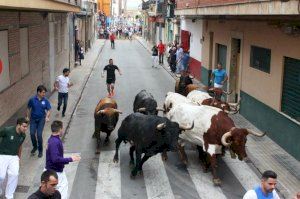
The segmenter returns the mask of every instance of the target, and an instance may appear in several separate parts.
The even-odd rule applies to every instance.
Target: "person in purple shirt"
[[[63,154],[64,152],[62,141],[61,142],[60,136],[62,135],[63,129],[63,122],[57,120],[52,122],[51,127],[52,134],[48,140],[48,143],[46,151],[46,170],[55,170],[58,176],[58,182],[57,189],[61,194],[61,198],[63,199],[67,199],[68,191],[68,183],[66,175],[64,171],[64,167],[65,165],[70,163],[71,162],[80,161],[81,157],[78,155],[72,155],[71,157],[65,158]]]
[[[51,107],[50,103],[45,97],[47,90],[45,86],[41,85],[40,84],[37,88],[37,93],[35,96],[31,97],[29,101],[28,100],[27,111],[27,119],[29,120],[30,117],[30,134],[33,147],[31,151],[31,155],[35,155],[37,148],[39,152],[38,157],[41,158],[43,154],[43,139],[42,135],[45,123],[45,121],[48,122],[50,117],[50,111]]]

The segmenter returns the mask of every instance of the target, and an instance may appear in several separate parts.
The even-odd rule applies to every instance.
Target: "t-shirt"
[[[160,54],[164,53],[165,49],[165,45],[164,44],[160,44],[156,47],[158,47],[158,50]]]
[[[152,56],[158,56],[158,49],[155,47],[153,47],[152,50]]]
[[[118,70],[118,67],[115,65],[106,65],[103,70],[106,70],[107,72],[107,79],[114,80],[115,80],[115,70]]]
[[[61,199],[61,195],[59,191],[56,190],[53,194],[54,195],[47,195],[40,191],[40,187],[39,190],[34,193],[27,198],[28,199]]]
[[[188,53],[186,53],[183,55],[182,62],[183,65],[188,65],[189,59],[190,57]]]
[[[21,146],[25,139],[26,135],[25,133],[17,133],[16,130],[16,126],[13,126],[9,127],[5,127],[0,129],[0,136],[2,139],[2,141],[0,143],[0,155],[18,155],[19,149],[20,145]]]
[[[69,77],[63,76],[65,75],[61,75],[56,78],[56,82],[58,82],[58,92],[61,93],[68,93]]]
[[[227,75],[225,70],[223,69],[220,70],[216,69],[213,71],[214,77],[214,83],[221,84],[222,84],[222,80],[223,82],[226,76]]]
[[[183,54],[183,50],[184,49],[181,48],[177,49],[176,54],[176,58],[177,60],[175,61],[179,61],[180,60],[181,61]]]
[[[273,192],[268,194],[267,196],[260,194],[258,195],[260,195],[258,198],[256,191],[254,190],[250,190],[248,191],[247,191],[243,198],[244,199],[280,199],[280,198],[275,190],[273,190]]]
[[[46,110],[50,110],[51,108],[50,102],[45,98],[42,98],[40,101],[39,98],[36,96],[35,96],[31,98],[28,103],[28,108],[31,109],[31,119],[40,119],[45,118],[46,112]]]

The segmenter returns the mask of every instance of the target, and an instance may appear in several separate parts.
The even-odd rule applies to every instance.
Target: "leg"
[[[58,101],[57,110],[60,111],[60,108],[62,104],[63,97],[63,93],[58,92]]]
[[[217,158],[216,154],[212,154],[214,155],[210,155],[211,168],[212,168],[213,181],[214,185],[218,186],[219,185],[221,184],[221,180],[217,177],[216,166],[217,168]]]
[[[108,97],[111,97],[111,89],[110,91],[111,87],[110,84],[107,84]]]
[[[97,133],[95,132],[96,133],[95,138],[96,136],[96,144],[97,144],[96,148],[96,152],[94,153],[99,154],[100,154],[100,148],[101,142],[100,133],[100,129]]]
[[[204,152],[202,147],[201,146],[197,146],[198,151],[199,155],[199,158],[202,163],[202,168],[204,173],[206,173],[210,165],[209,158],[206,152]]]
[[[110,86],[111,95],[114,96],[115,92],[114,94],[114,83],[111,83]]]
[[[135,150],[135,146],[134,145],[130,147],[130,166],[133,166],[134,164],[134,155],[133,154]]]
[[[165,149],[161,154],[161,156],[163,161],[167,161],[168,157],[167,155],[167,151]]]
[[[162,52],[161,57],[161,63],[163,66],[164,62],[164,54]]]
[[[65,173],[64,171],[62,172],[57,172],[58,178],[58,182],[57,189],[61,194],[61,199],[67,199],[68,197],[68,181]]]
[[[188,163],[187,156],[184,150],[184,145],[182,145],[178,143],[178,152],[181,160],[186,166]]]
[[[133,178],[137,175],[137,171],[138,172],[140,167],[141,159],[142,152],[138,149],[137,148],[139,147],[136,147],[136,162],[135,167],[132,171],[131,174],[131,178]]]
[[[37,126],[37,132],[38,144],[39,158],[41,153],[42,156],[43,150],[43,140],[42,135],[45,123],[45,118],[43,118],[39,120]]]
[[[114,161],[116,164],[119,160],[118,154],[119,155],[118,153],[119,147],[122,141],[120,138],[117,138],[115,142],[116,144],[116,150],[113,161]]]
[[[107,132],[107,137],[106,135],[105,143],[108,143],[109,142],[109,138],[111,134],[111,132]]]
[[[62,114],[63,118],[65,116],[65,112],[67,107],[68,97],[68,93],[64,93],[63,99],[64,101],[63,109]]]
[[[0,194],[1,196],[3,192],[4,193],[2,189],[4,180],[5,180],[6,174],[8,167],[9,163],[9,159],[7,158],[10,156],[4,155],[0,155],[0,163],[1,161],[0,168]]]
[[[151,155],[145,154],[142,159],[139,165],[138,170],[138,171],[142,171],[142,167],[145,162],[151,157]]]
[[[9,156],[10,158],[7,172],[8,178],[5,194],[6,198],[9,199],[13,199],[13,196],[16,189],[18,183],[19,167],[19,157],[17,156]]]
[[[37,124],[36,120],[32,119],[30,121],[30,135],[33,147],[32,151],[31,152],[32,155],[34,155],[34,154],[37,149],[37,143],[36,134],[37,128]]]

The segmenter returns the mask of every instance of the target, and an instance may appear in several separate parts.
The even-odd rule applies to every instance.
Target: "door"
[[[219,44],[217,44],[217,61],[216,66],[219,62],[221,64],[223,69],[227,71],[226,69],[227,57],[227,46]],[[227,87],[228,83],[227,81],[223,86],[223,90],[227,91]],[[227,98],[225,95],[225,99],[227,100]]]
[[[240,63],[240,52],[241,40],[239,39],[232,38],[231,43],[231,51],[230,64],[229,83],[229,90],[233,91],[231,92],[233,93],[229,96],[229,102],[237,102],[239,98],[238,82],[239,76],[238,78]]]
[[[53,90],[54,86],[53,87],[55,80],[55,56],[54,41],[55,43],[54,34],[54,22],[49,22],[49,59],[50,75],[50,85],[51,91]]]

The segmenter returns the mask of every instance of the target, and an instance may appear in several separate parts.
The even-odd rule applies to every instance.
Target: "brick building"
[[[61,74],[62,68],[67,67],[72,68],[74,65],[74,43],[73,12],[80,12],[80,0],[42,1],[44,0],[25,0],[21,1],[15,0],[0,2],[0,102],[0,126],[26,103],[29,97],[36,93],[36,86],[43,83],[51,92],[53,85],[56,75]]]
[[[176,15],[181,17],[181,29],[189,32],[191,56],[199,55],[199,77],[204,84],[208,85],[210,73],[219,62],[226,69],[229,79],[225,88],[234,92],[227,100],[233,103],[241,98],[241,114],[263,131],[267,132],[269,137],[300,161],[300,152],[298,144],[300,137],[300,57],[299,47],[300,43],[300,12],[299,1],[293,0],[286,1],[256,0],[251,1],[247,0],[177,0]]]

